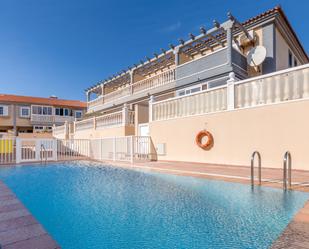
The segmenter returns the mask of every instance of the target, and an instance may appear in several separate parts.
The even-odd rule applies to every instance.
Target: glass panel
[[[3,116],[4,114],[4,107],[0,106],[0,115]]]

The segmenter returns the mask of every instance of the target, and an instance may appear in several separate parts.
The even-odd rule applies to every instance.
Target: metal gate
[[[56,161],[57,159],[57,143],[55,139],[44,139],[16,138],[16,163],[29,162],[44,161]]]

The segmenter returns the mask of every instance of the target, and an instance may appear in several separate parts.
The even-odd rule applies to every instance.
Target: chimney
[[[58,99],[58,97],[54,95],[52,95],[48,98],[53,99]]]

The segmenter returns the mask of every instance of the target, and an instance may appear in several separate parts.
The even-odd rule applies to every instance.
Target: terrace
[[[146,61],[141,60],[139,65],[135,64],[127,70],[124,70],[118,74],[110,77],[106,80],[102,81],[86,90],[88,108],[88,112],[94,112],[140,99],[163,92],[174,90],[189,84],[228,74],[233,71],[238,79],[242,79],[247,77],[247,65],[246,58],[238,40],[240,35],[244,35],[249,42],[255,43],[254,33],[247,30],[251,25],[242,26],[230,13],[226,22],[220,24],[215,21],[213,28],[207,30],[202,26],[200,30],[201,34],[196,36],[190,33],[190,40],[186,41],[179,39],[180,44],[176,46],[170,43],[170,50],[167,51],[163,49],[160,55],[154,53],[154,58],[146,57]],[[218,84],[224,84],[224,82],[218,82]],[[95,97],[90,97],[95,94]]]

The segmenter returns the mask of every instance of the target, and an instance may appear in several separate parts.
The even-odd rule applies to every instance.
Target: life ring
[[[205,150],[209,150],[213,145],[213,137],[211,133],[205,130],[203,130],[199,132],[196,136],[196,144],[201,148]],[[206,137],[208,138],[206,142],[207,143],[202,143],[202,141],[204,137]]]

